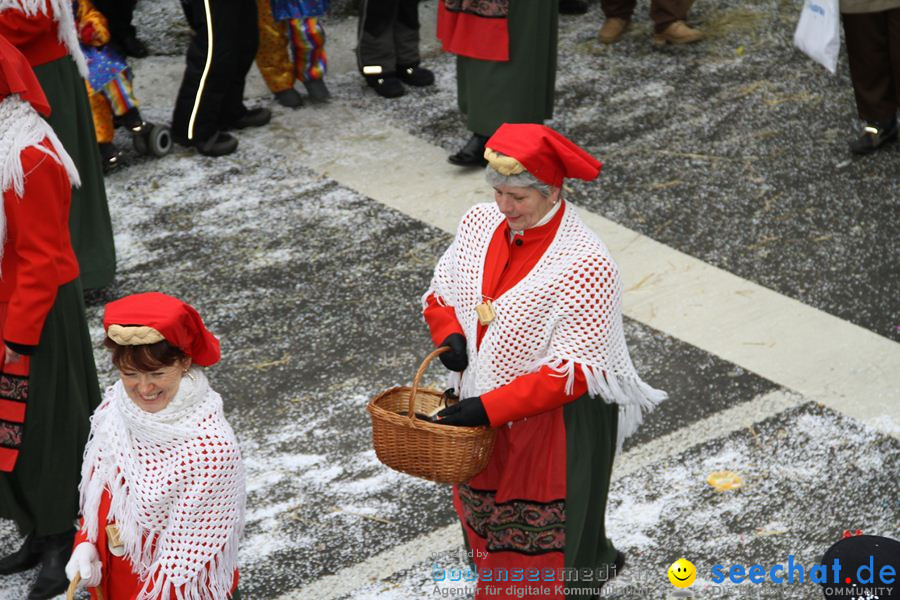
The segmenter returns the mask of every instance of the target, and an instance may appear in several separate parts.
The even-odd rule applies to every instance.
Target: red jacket
[[[0,325],[3,340],[15,350],[29,355],[39,343],[45,319],[55,301],[59,287],[74,280],[79,274],[79,267],[70,243],[69,218],[71,186],[66,170],[51,156],[33,146],[22,151],[20,155],[25,176],[25,195],[20,199],[12,188],[5,191],[3,197],[7,231],[4,243],[0,277],[0,303],[6,304],[5,317]],[[53,151],[49,141],[45,138],[40,144]]]
[[[66,56],[68,52],[67,47],[59,40],[58,31],[58,24],[53,16],[52,7],[48,4],[46,14],[40,13],[33,16],[26,15],[23,11],[16,9],[7,9],[0,12],[0,34],[5,37],[24,54],[32,67],[42,65]]]

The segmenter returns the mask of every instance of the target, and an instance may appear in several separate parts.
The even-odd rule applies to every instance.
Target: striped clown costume
[[[328,0],[257,0],[259,33],[259,47],[256,57],[257,65],[268,87],[274,94],[291,88],[296,80],[305,82],[322,79],[327,71],[327,57],[325,49],[325,33],[319,18],[328,12]],[[291,58],[287,53],[290,46]]]
[[[110,32],[106,18],[95,8],[90,0],[75,0],[74,9],[80,44],[86,59],[89,73],[86,82],[98,144],[111,143],[114,137],[114,117],[120,117],[139,106],[133,90],[133,74],[124,57],[109,44]]]

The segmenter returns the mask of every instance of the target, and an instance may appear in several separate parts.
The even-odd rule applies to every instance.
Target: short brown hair
[[[118,369],[133,369],[146,372],[158,370],[162,367],[168,367],[188,357],[180,348],[170,344],[165,340],[151,344],[131,345],[120,345],[107,336],[104,340],[104,346],[112,352],[112,362]]]

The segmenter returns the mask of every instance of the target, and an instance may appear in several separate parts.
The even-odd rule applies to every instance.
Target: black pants
[[[93,4],[107,19],[111,36],[114,42],[120,42],[125,39],[136,36],[136,32],[135,28],[132,24],[133,15],[137,0],[94,0]]]
[[[228,127],[248,111],[242,102],[246,76],[254,60],[258,44],[257,11],[255,0],[182,0],[182,7],[194,34],[187,50],[185,72],[178,94],[172,121],[173,136],[180,141],[188,139],[204,141],[220,130]],[[211,16],[212,38],[212,56],[209,71],[203,79],[209,45],[207,38],[206,3],[208,3]],[[192,131],[188,131],[191,117],[198,101]]]
[[[420,60],[419,49],[419,35],[418,0],[362,0],[360,8],[359,39],[357,54],[360,70],[367,66],[381,67],[384,73],[395,72],[398,68],[418,65]]]
[[[850,71],[859,117],[868,122],[884,122],[895,118],[900,104],[900,8],[875,13],[842,14]]]

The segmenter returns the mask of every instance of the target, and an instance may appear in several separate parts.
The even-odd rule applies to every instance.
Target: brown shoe
[[[678,20],[671,23],[666,29],[659,33],[655,34],[653,40],[655,44],[662,45],[667,43],[678,44],[684,44],[696,42],[704,38],[702,31],[689,27],[684,21]]]
[[[598,34],[599,40],[605,44],[611,44],[617,42],[630,25],[630,20],[614,17],[605,20]]]

